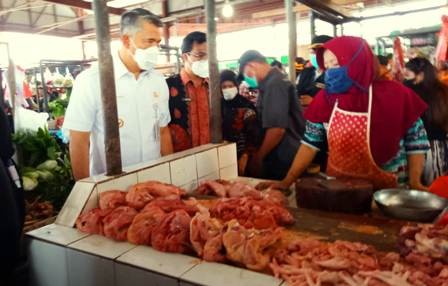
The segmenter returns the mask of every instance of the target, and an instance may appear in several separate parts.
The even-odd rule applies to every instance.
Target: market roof
[[[92,0],[0,0],[0,31],[11,31],[71,37],[75,36],[86,39],[95,37],[95,24],[91,4]],[[136,7],[144,7],[161,16],[163,20],[175,35],[182,36],[193,29],[206,30],[203,0],[191,0],[187,1],[171,0],[108,0],[112,36],[117,35],[118,30],[119,16],[124,10]],[[227,32],[267,25],[285,20],[284,0],[234,0],[230,1],[234,8],[235,12],[234,17],[227,19],[221,16],[218,20],[218,32]],[[317,17],[335,24],[338,24],[358,19],[352,14],[369,7],[392,4],[409,0],[298,0],[295,9],[298,17],[309,17],[310,8],[314,10]],[[217,0],[217,8],[223,7],[225,0]]]

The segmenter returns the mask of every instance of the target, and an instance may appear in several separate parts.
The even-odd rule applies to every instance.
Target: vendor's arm
[[[73,174],[76,181],[90,176],[89,170],[90,154],[89,156],[90,138],[90,134],[93,128],[98,110],[101,107],[99,99],[95,97],[95,94],[93,88],[92,77],[89,70],[80,74],[77,78],[74,84],[72,93],[70,97],[70,101],[65,115],[63,129],[70,131],[70,156]]]
[[[408,160],[409,168],[408,166],[409,174],[409,185],[411,189],[414,189],[427,191],[428,187],[424,186],[421,181],[421,179],[424,167],[425,161],[425,155],[423,154],[412,154],[408,155]]]
[[[427,136],[427,134],[421,119],[418,119],[414,124],[408,131],[405,137],[405,148],[407,155],[408,165],[409,185],[411,189],[427,190],[427,187],[423,186],[421,179],[425,162],[425,155],[430,148],[429,142]]]
[[[272,188],[286,189],[297,180],[297,178],[301,176],[311,163],[320,149],[322,149],[326,143],[326,135],[324,126],[320,123],[313,123],[307,120],[306,124],[306,128],[304,136],[302,143],[288,172],[286,177],[279,183],[269,184]],[[264,187],[268,187],[268,185],[262,183],[257,188],[263,189]]]
[[[285,129],[283,128],[270,128],[266,130],[264,139],[258,152],[257,153],[257,158],[261,160],[262,160],[280,143],[285,133]]]
[[[165,80],[161,78],[161,89],[160,113],[159,123],[160,129],[160,146],[161,146],[160,150],[162,157],[173,153],[174,151],[170,130],[168,124],[170,123],[171,119],[169,107],[169,91],[168,86]]]
[[[164,156],[168,155],[173,153],[173,147],[171,135],[170,130],[168,126],[166,126],[161,128],[160,127],[161,141],[161,155]]]
[[[89,150],[90,136],[90,132],[85,132],[70,130],[70,147],[69,145],[72,169],[74,178],[77,181],[84,178],[89,177]]]

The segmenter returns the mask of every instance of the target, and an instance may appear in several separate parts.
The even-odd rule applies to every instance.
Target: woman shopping
[[[429,185],[437,178],[448,172],[448,139],[447,135],[448,131],[448,87],[437,78],[437,73],[435,68],[426,58],[414,58],[405,65],[405,84],[413,90],[427,103],[429,107],[422,117],[428,136],[431,148],[427,155],[424,173],[424,182]]]
[[[327,175],[338,177],[362,178],[370,181],[376,189],[406,186],[416,189],[426,189],[420,181],[425,160],[425,154],[429,149],[429,144],[422,120],[420,118],[428,106],[415,93],[398,82],[377,79],[378,64],[367,42],[360,38],[344,36],[332,40],[326,43],[317,52],[318,65],[325,70],[326,89],[319,92],[305,114],[307,120],[304,140],[287,175],[281,182],[272,185],[277,188],[288,188],[305,171],[319,150],[328,151]],[[262,188],[268,184],[262,183]]]

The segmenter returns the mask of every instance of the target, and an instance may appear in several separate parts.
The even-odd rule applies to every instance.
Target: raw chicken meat
[[[213,181],[215,180],[208,180],[210,181],[206,181],[202,182],[195,192],[199,195],[214,195],[222,198],[227,197],[227,190],[229,186],[231,183],[228,181],[223,180],[219,180]]]
[[[80,215],[76,221],[76,227],[82,232],[93,234],[97,234],[104,235],[103,228],[103,218],[110,213],[112,209],[103,210],[98,208],[95,208]]]
[[[129,189],[131,190],[134,188],[140,188],[147,189],[149,193],[153,196],[157,198],[162,197],[166,199],[174,199],[179,198],[184,195],[186,194],[185,190],[173,185],[160,182],[156,181],[147,181],[149,182],[140,183],[133,186]]]
[[[405,226],[401,229],[399,242],[400,244],[400,250],[403,255],[406,255],[413,252],[426,255],[434,259],[442,260],[446,263],[448,263],[448,225],[443,226],[439,225],[421,224],[423,225],[411,226]]]
[[[293,216],[284,208],[274,203],[263,200],[258,200],[251,198],[232,198],[228,199],[220,199],[210,211],[213,217],[216,217],[226,221],[237,219],[240,224],[247,228],[253,228],[261,229],[274,227],[278,225],[285,225],[292,224],[294,220]]]
[[[145,205],[155,198],[163,198],[169,200],[176,200],[187,193],[183,190],[173,185],[163,183],[155,181],[147,181],[149,182],[141,183],[137,184],[130,187],[126,196],[126,200],[129,206],[139,209],[143,208]]]
[[[189,241],[189,235],[190,223],[191,219],[187,212],[181,209],[182,210],[176,210],[164,216],[164,217],[157,227],[156,226],[152,233],[151,243],[154,248],[160,251],[169,252],[186,253],[191,247]]]
[[[152,206],[150,207],[146,207],[138,214],[134,217],[133,221],[128,230],[127,235],[127,240],[132,243],[142,245],[150,245],[153,230],[161,221],[165,215],[165,212],[160,208],[156,206]]]
[[[99,205],[100,209],[114,209],[120,206],[126,205],[126,195],[127,193],[122,191],[116,190],[112,190],[110,191],[106,191],[99,194]]]
[[[191,221],[190,226],[190,241],[192,245],[198,256],[202,258],[206,261],[215,262],[221,262],[225,261],[224,249],[222,241],[222,236],[223,224],[218,220],[214,218],[211,218],[208,212],[202,213],[197,213]]]
[[[168,200],[163,198],[159,198],[152,201],[146,205],[143,209],[144,212],[147,208],[151,208],[155,206],[161,208],[165,213],[169,213],[175,210],[182,209],[186,211],[190,216],[194,216],[199,210],[197,206],[197,204],[193,204],[192,201],[188,204],[184,201],[179,199]]]
[[[134,217],[139,213],[134,209],[127,206],[122,206],[115,209],[111,212],[103,219],[104,227],[104,235],[109,238],[120,241],[125,241],[127,238],[127,232],[129,227],[133,221]]]
[[[130,188],[126,196],[126,201],[129,206],[134,208],[138,210],[142,208],[147,204],[154,199],[154,198],[146,188],[140,188],[134,187],[136,188]]]
[[[270,202],[283,206],[287,206],[287,200],[283,193],[280,191],[272,189],[268,189],[261,192],[262,194],[263,199],[269,202]]]
[[[256,199],[262,199],[263,197],[261,192],[257,190],[253,187],[247,184],[240,182],[233,182],[235,183],[231,184],[227,190],[227,197],[233,198],[244,197],[250,197]]]
[[[411,253],[402,260],[398,253],[380,253],[372,247],[361,243],[342,241],[328,243],[307,239],[308,240],[298,239],[285,248],[278,249],[269,265],[275,276],[283,279],[290,285],[329,285],[352,286],[364,285],[369,286],[407,286],[411,285],[426,286],[448,286],[448,265],[438,262],[431,262],[430,258],[421,254]]]
[[[280,239],[281,232],[281,228],[278,228],[265,230],[247,229],[240,225],[236,219],[228,222],[226,231],[223,235],[223,243],[226,250],[226,256],[231,261],[238,264],[243,265],[249,269],[262,271],[267,268],[271,259],[272,253],[272,246],[276,244]]]

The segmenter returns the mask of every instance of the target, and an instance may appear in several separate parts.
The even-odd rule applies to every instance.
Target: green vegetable
[[[50,171],[55,170],[58,166],[58,164],[56,160],[48,160],[43,163],[39,164],[37,167],[38,170],[45,170]],[[51,154],[48,154],[49,152],[46,153],[50,156],[48,157],[54,157],[54,154],[57,152],[53,149],[55,148],[51,148]]]
[[[44,170],[38,170],[36,171],[39,175],[39,179],[37,180],[41,181],[45,181],[43,182],[50,181],[54,178],[54,176],[50,171]]]
[[[23,183],[23,187],[25,191],[31,191],[35,189],[38,185],[39,184],[37,180],[24,176],[22,178]]]
[[[68,146],[63,144],[59,145],[55,138],[50,135],[47,129],[40,129],[37,131],[18,131],[13,136],[13,140],[16,146],[19,160],[20,172],[27,190],[33,190],[33,195],[37,195],[43,200],[49,201],[54,205],[55,209],[59,209],[64,203],[74,184],[74,180],[72,176],[71,165],[68,156]]]
[[[56,117],[64,116],[67,107],[68,105],[69,99],[68,97],[64,99],[59,98],[48,103],[49,109],[53,116],[53,117],[58,118]]]
[[[36,180],[40,179],[39,178],[39,174],[38,171],[29,171],[27,172],[23,172],[23,176]]]

